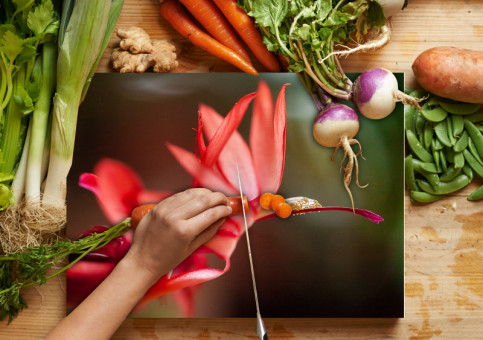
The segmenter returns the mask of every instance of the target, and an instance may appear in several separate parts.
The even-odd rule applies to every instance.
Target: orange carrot
[[[161,4],[160,9],[162,15],[171,25],[175,30],[195,45],[212,54],[232,64],[247,73],[254,75],[258,75],[258,73],[251,64],[238,55],[232,50],[217,41],[199,29],[189,17],[185,9],[175,0],[166,0]]]
[[[263,43],[262,37],[252,20],[237,4],[237,0],[214,0],[215,3],[235,29],[257,58],[268,71],[275,72],[279,72],[280,70],[279,64],[277,58],[267,48]]]
[[[270,203],[270,208],[275,211],[277,210],[278,205],[285,203],[285,199],[280,195],[274,195],[271,200]]]
[[[242,201],[241,196],[236,196],[238,197],[227,197],[228,203],[229,206],[232,207],[232,212],[229,216],[239,215],[243,214]],[[243,196],[243,202],[245,213],[248,214],[249,210],[248,201],[246,196]]]
[[[291,215],[292,209],[290,205],[286,203],[282,203],[277,206],[275,211],[277,215],[278,216],[282,218],[287,218]]]
[[[215,5],[212,0],[179,0],[186,8],[211,35],[213,37],[221,43],[231,49],[240,56],[247,61],[250,62],[250,56],[237,36],[237,35],[226,19],[220,11]]]
[[[274,195],[271,193],[265,193],[263,194],[262,194],[259,201],[260,205],[263,209],[269,210],[271,207],[270,208],[270,203]]]
[[[249,212],[249,207],[247,197],[243,195],[243,200],[239,195],[234,197],[227,197],[228,205],[232,207],[232,212],[229,216],[239,215],[243,214],[242,201],[245,208],[245,213],[248,214]],[[136,229],[141,220],[150,210],[156,206],[156,204],[145,204],[147,205],[142,205],[135,208],[131,213],[131,228]]]
[[[150,210],[156,206],[156,204],[145,204],[147,205],[142,205],[137,207],[132,211],[131,216],[131,228],[136,229],[141,220]]]

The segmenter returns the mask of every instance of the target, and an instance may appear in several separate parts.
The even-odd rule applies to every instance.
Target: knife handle
[[[147,204],[136,207],[132,212],[131,215],[131,228],[136,229],[141,220],[150,210],[156,206],[156,204]],[[228,216],[243,215],[242,200],[240,196],[236,196],[234,197],[227,197],[228,204],[232,209],[232,213]],[[247,197],[243,195],[243,204],[245,207],[245,213],[248,214],[249,208]]]

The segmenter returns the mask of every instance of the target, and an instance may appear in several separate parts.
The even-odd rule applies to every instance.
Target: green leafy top
[[[349,82],[338,68],[336,59],[330,55],[336,44],[346,44],[351,40],[359,41],[369,28],[378,28],[384,26],[386,21],[381,7],[377,0],[257,0],[239,0],[238,5],[249,15],[253,17],[263,36],[263,41],[269,50],[284,55],[289,64],[288,70],[294,72],[310,72],[329,88],[334,91],[348,92]]]

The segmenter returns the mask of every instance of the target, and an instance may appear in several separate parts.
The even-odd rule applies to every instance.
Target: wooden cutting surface
[[[465,196],[483,182],[477,182],[457,194],[427,206],[413,205],[406,195],[405,222],[405,319],[269,319],[265,321],[270,339],[297,339],[344,338],[371,339],[383,338],[414,339],[446,338],[451,339],[483,339],[483,202],[468,202]],[[392,20],[393,35],[390,42],[383,48],[370,54],[354,55],[343,61],[345,72],[360,72],[373,67],[385,67],[395,72],[405,72],[408,86],[415,86],[411,66],[412,62],[420,52],[434,46],[458,46],[483,51],[483,0],[410,0],[409,6]],[[113,339],[247,339],[255,339],[255,319],[129,319],[120,327]],[[153,38],[172,38],[179,50],[179,72],[237,72],[235,68],[191,45],[182,38],[160,17],[156,0],[124,0],[126,1],[117,27],[135,25],[145,28]],[[10,325],[0,324],[0,339],[38,339],[47,334],[65,314],[65,278],[51,280],[45,287],[28,289],[24,292],[30,307],[21,313]],[[98,72],[111,72],[109,61],[110,49],[119,41],[114,36],[99,68]]]

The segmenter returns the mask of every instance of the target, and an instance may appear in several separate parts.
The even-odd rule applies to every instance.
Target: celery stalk
[[[78,108],[82,98],[83,90],[91,72],[101,53],[103,44],[106,34],[112,2],[103,0],[90,0],[76,1],[72,6],[73,0],[65,0],[59,35],[59,54],[57,68],[57,91],[54,97],[54,104],[49,168],[42,202],[46,207],[63,208],[65,204],[65,198],[66,178],[72,163]]]

